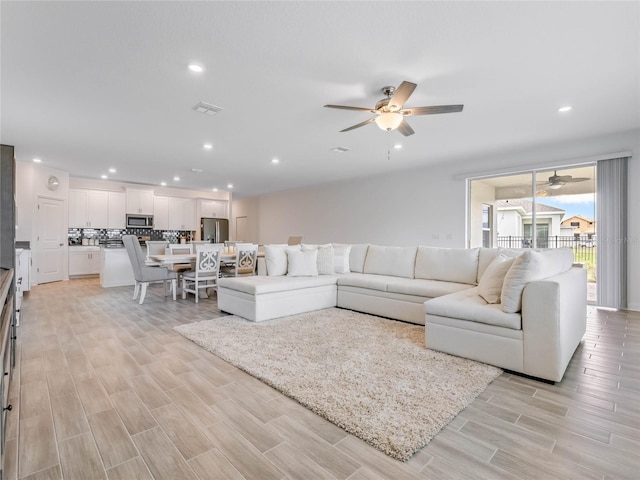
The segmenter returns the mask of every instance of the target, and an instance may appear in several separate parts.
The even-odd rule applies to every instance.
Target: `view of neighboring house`
[[[496,232],[499,246],[504,242],[505,238],[516,237],[510,245],[504,245],[510,247],[529,246],[532,238],[533,210],[533,202],[525,199],[496,200],[495,207],[497,216],[496,223]],[[536,227],[537,247],[544,248],[550,246],[548,238],[567,235],[562,226],[565,210],[536,202]]]
[[[562,226],[571,229],[572,234],[575,236],[582,236],[586,235],[590,238],[592,236],[596,234],[596,221],[592,219],[580,215],[576,215],[562,221]]]

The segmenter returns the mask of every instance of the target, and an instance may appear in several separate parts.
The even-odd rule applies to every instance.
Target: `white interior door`
[[[247,242],[251,241],[248,235],[247,220],[247,216],[241,217],[236,217],[236,235],[234,240],[238,240]]]
[[[39,283],[45,283],[57,281],[61,281],[63,278],[64,245],[67,240],[63,237],[64,229],[64,212],[63,208],[64,204],[62,200],[43,198],[38,198],[38,221],[37,225],[38,231],[38,245],[37,278]]]

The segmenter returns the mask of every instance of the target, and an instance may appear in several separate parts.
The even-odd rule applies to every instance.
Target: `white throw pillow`
[[[318,276],[317,260],[318,254],[318,250],[314,249],[303,250],[297,249],[287,249],[286,254],[288,258],[288,271],[287,276]]]
[[[334,272],[340,274],[346,273],[350,273],[350,257],[351,245],[336,246],[334,243],[333,250]]]
[[[335,274],[333,246],[331,244],[321,245],[308,245],[302,244],[302,251],[313,250],[317,251],[317,267],[319,275],[324,275]]]
[[[526,285],[530,282],[554,276],[569,270],[573,264],[573,250],[569,248],[559,248],[542,251],[528,251],[517,257],[506,274],[502,290],[501,301],[504,313],[515,313],[520,311],[522,307],[522,294]]]
[[[300,246],[276,245],[265,245],[265,257],[267,273],[268,276],[282,276],[287,274],[287,255],[286,251],[288,248],[293,249],[300,249]]]
[[[491,262],[485,270],[478,284],[478,293],[487,303],[492,304],[500,303],[502,289],[506,273],[513,264],[515,257],[511,257],[501,253]]]

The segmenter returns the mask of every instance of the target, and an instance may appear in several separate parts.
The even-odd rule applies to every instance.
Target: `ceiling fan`
[[[568,183],[575,183],[590,180],[590,178],[584,177],[577,177],[575,178],[570,175],[558,176],[556,170],[554,170],[554,174],[548,178],[548,182],[544,182],[537,184],[547,188],[554,189],[559,189],[564,185]]]
[[[376,116],[365,121],[342,130],[339,132],[346,132],[369,124],[375,122],[382,130],[391,131],[396,129],[406,137],[415,133],[411,126],[407,123],[404,117],[411,116],[461,112],[463,109],[463,105],[450,105],[415,107],[402,108],[417,86],[415,83],[403,81],[398,87],[388,86],[382,88],[382,92],[387,97],[377,102],[374,108],[359,107],[338,105],[326,105],[323,107],[348,110],[363,111],[376,114]]]

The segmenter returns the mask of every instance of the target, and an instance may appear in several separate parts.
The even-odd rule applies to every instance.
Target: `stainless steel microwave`
[[[153,228],[153,216],[147,215],[131,215],[127,214],[126,219],[126,225],[128,229],[135,228],[145,228],[149,229]]]

